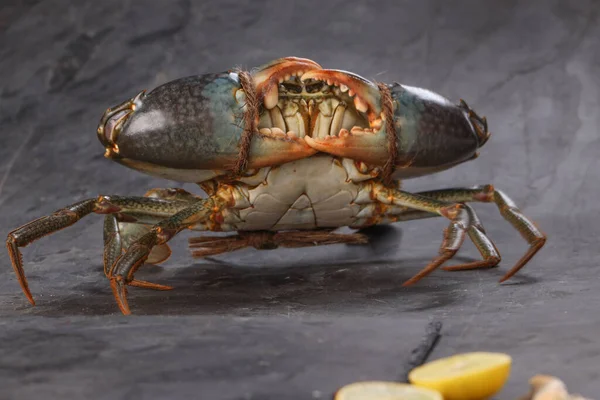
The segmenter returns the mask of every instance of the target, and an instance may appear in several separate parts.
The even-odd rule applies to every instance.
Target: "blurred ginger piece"
[[[529,384],[530,382],[531,388],[530,393],[525,397],[524,397],[519,400],[591,400],[578,395],[570,395],[567,390],[566,385],[559,379],[553,376],[541,375],[536,375],[530,379]]]

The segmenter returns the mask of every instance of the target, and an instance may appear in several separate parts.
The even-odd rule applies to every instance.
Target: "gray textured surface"
[[[281,56],[294,55],[316,59],[323,66],[350,70],[370,78],[427,87],[454,99],[463,98],[488,117],[493,135],[477,160],[438,175],[406,183],[411,190],[491,183],[507,192],[550,236],[547,246],[518,277],[500,286],[496,280],[527,248],[522,240],[489,204],[475,207],[505,260],[499,270],[452,273],[440,271],[411,289],[399,288],[402,281],[416,272],[437,250],[444,221],[412,222],[375,232],[374,245],[364,248],[337,246],[311,250],[243,251],[218,258],[220,263],[189,259],[184,236],[175,241],[176,254],[164,268],[145,268],[138,276],[178,287],[170,294],[131,289],[132,318],[120,317],[101,269],[101,218],[91,216],[69,229],[25,248],[26,269],[38,306],[31,308],[21,294],[5,253],[0,262],[0,398],[76,398],[145,399],[197,397],[214,399],[288,399],[327,398],[339,385],[363,378],[393,379],[430,318],[443,319],[445,335],[433,357],[474,350],[500,350],[514,355],[514,372],[501,398],[515,398],[526,390],[526,379],[538,372],[558,374],[575,390],[594,397],[600,393],[600,296],[598,242],[600,234],[600,207],[596,199],[600,185],[600,1],[469,1],[379,2],[378,6],[354,2],[257,2],[5,1],[0,10],[0,227],[3,232],[72,202],[99,194],[141,194],[148,188],[175,185],[130,171],[104,159],[94,131],[104,109],[138,92],[177,77],[241,66],[251,67]],[[470,244],[460,254],[468,259],[477,255]]]

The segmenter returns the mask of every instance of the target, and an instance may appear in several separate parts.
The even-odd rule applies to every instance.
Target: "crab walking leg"
[[[31,294],[23,268],[23,258],[19,249],[42,237],[62,229],[73,224],[86,215],[94,211],[96,199],[88,199],[74,204],[57,211],[51,215],[42,217],[35,220],[14,230],[8,234],[6,244],[13,268],[17,276],[20,285],[24,293],[31,304],[36,305]]]
[[[484,229],[477,215],[469,208],[467,208],[471,221],[471,226],[468,228],[467,233],[483,258],[483,260],[464,264],[442,267],[441,269],[448,271],[463,270],[468,270],[480,268],[488,268],[495,267],[500,263],[501,259],[500,255],[496,247],[491,240],[487,237]],[[439,217],[439,214],[417,210],[408,209],[398,212],[394,212],[387,215],[388,219],[394,222]],[[458,202],[465,202],[470,200],[455,200]],[[429,197],[436,198],[435,196],[427,196]],[[416,194],[423,195],[421,192]]]
[[[107,215],[105,218],[103,230],[104,249],[103,256],[104,273],[108,276],[109,270],[116,261],[118,257],[122,254],[122,241],[117,219],[115,215]]]
[[[377,200],[382,203],[388,205],[404,206],[412,209],[440,215],[449,219],[450,223],[447,229],[445,229],[442,243],[440,247],[440,254],[435,258],[417,274],[403,284],[403,286],[410,286],[429,274],[454,256],[464,241],[468,230],[474,224],[471,216],[475,213],[468,205],[441,201],[432,198],[410,193],[396,189],[389,188],[379,185],[374,188],[374,194]]]
[[[113,292],[118,305],[123,314],[127,315],[131,313],[127,299],[127,285],[136,286],[134,275],[136,271],[146,260],[155,246],[164,244],[181,231],[189,227],[203,223],[209,224],[214,215],[226,206],[226,201],[218,196],[214,196],[204,199],[200,199],[191,205],[158,223],[151,228],[149,232],[145,234],[128,247],[126,251],[118,258],[111,268],[108,274]]]
[[[177,188],[156,188],[148,191],[143,197],[156,198],[169,201],[178,201],[183,202],[178,209],[171,210],[171,214],[154,210],[149,210],[130,212],[127,214],[110,214],[105,217],[104,227],[103,231],[104,245],[103,262],[105,275],[109,275],[109,271],[123,251],[125,249],[136,240],[151,229],[152,226],[165,218],[165,216],[170,216],[180,209],[185,208],[185,204],[190,205],[198,200],[199,198],[184,190]],[[147,262],[154,264],[158,264],[167,260],[171,254],[169,246],[165,244],[155,248]],[[171,287],[159,285],[157,288],[169,288]]]
[[[104,230],[104,245],[103,262],[105,275],[109,277],[109,271],[128,244],[137,239],[149,231],[151,227],[145,224],[129,222],[124,223],[118,221],[117,215],[112,214],[105,217]],[[169,258],[172,253],[167,243],[154,248],[150,256],[151,258],[147,262],[154,264],[158,264]],[[145,281],[138,280],[130,282],[131,285],[156,290],[169,290],[174,289],[170,286],[162,285]]]
[[[546,241],[546,235],[536,226],[534,222],[525,216],[508,196],[499,190],[497,190],[491,185],[485,185],[472,188],[456,188],[423,192],[419,193],[420,195],[444,201],[459,202],[480,202],[495,203],[499,210],[501,215],[520,233],[530,246],[528,250],[506,274],[501,278],[500,282],[504,282],[518,272],[544,245]],[[452,266],[444,268],[446,270],[453,270],[468,269],[466,264],[462,266]]]
[[[38,239],[63,229],[74,224],[85,216],[93,212],[99,214],[108,214],[151,211],[158,216],[167,217],[184,208],[187,203],[179,201],[170,201],[159,199],[144,197],[100,196],[94,199],[86,199],[56,211],[50,215],[39,218],[12,231],[8,235],[6,244],[13,268],[17,276],[20,285],[24,293],[32,305],[36,305],[29,289],[23,266],[23,258],[19,248],[24,247]]]
[[[487,236],[485,230],[478,217],[473,211],[471,215],[472,224],[468,231],[468,234],[471,240],[482,256],[483,260],[468,263],[442,267],[442,269],[447,271],[468,270],[482,268],[490,268],[498,266],[501,260],[501,257],[498,250],[492,241]]]

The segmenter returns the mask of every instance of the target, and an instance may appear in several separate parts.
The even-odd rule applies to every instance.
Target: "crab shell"
[[[458,106],[432,91],[399,84],[386,85],[393,101],[393,120],[383,112],[381,90],[375,83],[347,71],[328,70],[308,59],[289,57],[276,60],[250,72],[255,87],[259,119],[257,131],[252,138],[247,167],[253,169],[283,164],[322,153],[353,160],[373,168],[385,166],[390,154],[386,132],[386,124],[395,124],[397,153],[393,178],[404,179],[437,172],[474,158],[478,149],[489,137],[486,120],[479,118],[463,101]],[[244,114],[250,106],[237,71],[193,76],[171,81],[147,93],[143,92],[132,99],[106,112],[98,128],[99,138],[106,148],[106,156],[128,167],[156,176],[178,181],[199,183],[229,173],[238,158],[244,127]]]

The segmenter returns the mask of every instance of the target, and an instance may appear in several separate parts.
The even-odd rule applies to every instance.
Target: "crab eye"
[[[281,86],[283,86],[284,90],[291,93],[298,94],[302,92],[302,86],[297,84],[286,82],[287,83],[282,83]]]
[[[322,90],[323,86],[323,82],[317,81],[315,81],[315,82],[307,84],[305,87],[307,92],[310,93],[316,93]]]

